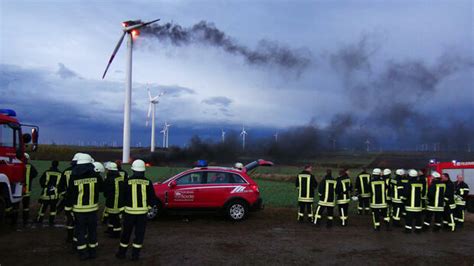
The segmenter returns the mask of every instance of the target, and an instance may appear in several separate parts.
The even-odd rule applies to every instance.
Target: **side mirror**
[[[170,188],[175,188],[177,184],[176,181],[175,182],[174,180],[170,182],[169,185]]]
[[[32,139],[31,135],[27,133],[26,133],[22,135],[22,139],[24,144],[26,144],[30,143],[30,142]]]

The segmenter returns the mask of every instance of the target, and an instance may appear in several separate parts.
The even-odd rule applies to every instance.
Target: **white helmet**
[[[76,161],[77,162],[81,154],[84,154],[82,153],[76,153],[73,157],[71,161]]]
[[[438,171],[433,171],[431,175],[432,175],[433,178],[440,178],[441,177],[440,173],[436,172]]]
[[[30,157],[28,153],[24,153],[24,157],[27,158],[25,159],[29,161],[30,159]]]
[[[391,174],[391,170],[387,168],[383,170],[383,175],[390,175]]]
[[[78,155],[77,162],[78,165],[83,164],[89,164],[94,162],[93,158],[88,154],[82,153]]]
[[[373,169],[373,170],[372,174],[375,175],[381,175],[382,172],[380,168],[377,168]]]
[[[405,170],[403,169],[397,169],[396,171],[396,175],[402,176],[405,175]]]
[[[108,162],[105,167],[106,167],[107,170],[112,171],[118,171],[118,168],[116,163],[112,162]]]
[[[146,168],[145,170],[145,162],[143,160],[137,159],[139,160],[135,160],[132,164],[132,165],[131,169],[134,171],[139,172],[145,172]]]
[[[105,169],[103,165],[99,162],[95,162],[93,163],[94,167],[94,171],[100,173],[104,173],[105,171]]]
[[[245,167],[244,166],[242,163],[238,162],[236,164],[235,162],[234,168],[241,170]]]
[[[408,172],[408,175],[411,177],[417,177],[418,175],[418,171],[414,169],[410,169]]]

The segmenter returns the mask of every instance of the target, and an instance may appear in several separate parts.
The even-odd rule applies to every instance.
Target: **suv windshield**
[[[19,142],[18,133],[19,132],[18,127],[16,124],[0,124],[0,147],[7,147],[14,148],[19,146]]]

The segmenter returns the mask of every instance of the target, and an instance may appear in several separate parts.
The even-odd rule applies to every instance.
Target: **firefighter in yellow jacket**
[[[386,226],[387,230],[389,230],[390,220],[388,209],[387,197],[388,191],[387,184],[385,180],[382,175],[382,170],[379,168],[375,168],[372,173],[371,182],[370,180],[371,196],[370,207],[371,207],[373,219],[373,223],[375,231],[379,231],[381,226],[380,220],[383,219]]]
[[[314,194],[317,187],[317,182],[312,172],[312,165],[306,165],[301,173],[296,177],[295,185],[298,191],[298,218],[297,216],[298,221],[303,222],[304,218],[305,210],[307,213],[309,222],[313,222],[313,212]]]
[[[415,224],[415,233],[420,233],[422,230],[422,214],[424,203],[425,188],[425,184],[423,178],[419,175],[418,171],[414,169],[410,169],[408,172],[409,178],[410,176],[409,182],[405,185],[402,197],[402,199],[404,202],[406,214],[405,223],[405,233],[411,233],[413,228],[413,221]]]
[[[456,207],[453,214],[454,214],[454,219],[456,224],[456,228],[462,228],[464,223],[465,211],[466,201],[469,194],[469,187],[464,181],[464,176],[462,175],[457,175],[457,180],[454,185],[455,187],[455,201]]]
[[[431,173],[433,180],[431,184],[428,189],[427,198],[427,209],[424,222],[423,229],[428,230],[431,226],[432,219],[434,215],[435,226],[433,228],[433,232],[438,232],[442,227],[443,214],[444,210],[445,202],[446,184],[441,179],[441,175],[435,171]]]
[[[123,193],[123,189],[124,177],[120,175],[116,163],[111,162],[106,165],[107,172],[106,177],[104,184],[104,195],[106,199],[106,205],[107,213],[109,214],[108,219],[108,228],[106,232],[110,236],[114,238],[120,237],[121,227],[121,220],[120,222],[121,213],[123,210],[123,199],[122,201]]]
[[[355,193],[358,198],[358,207],[357,207],[359,216],[360,215],[365,214],[369,214],[370,212],[370,174],[366,172],[366,171],[365,167],[362,172],[357,176],[355,184]]]
[[[348,169],[344,169],[339,172],[339,176],[337,179],[336,193],[337,195],[337,201],[336,201],[338,208],[342,226],[347,226],[348,214],[350,199],[352,191],[352,185],[350,177],[348,175]]]
[[[62,174],[58,167],[59,164],[58,161],[52,161],[50,168],[43,173],[39,180],[42,191],[40,197],[40,207],[36,221],[37,223],[42,224],[45,213],[49,206],[49,225],[53,226],[55,222],[57,203],[59,198],[60,190],[60,185]]]
[[[322,219],[322,215],[326,209],[327,215],[327,226],[328,228],[332,227],[333,219],[333,215],[334,209],[336,205],[336,190],[337,182],[332,176],[332,171],[328,169],[326,174],[321,183],[318,190],[319,198],[318,204],[315,215],[314,224],[319,226]]]
[[[405,174],[405,169],[398,169],[395,171],[395,175],[390,181],[390,193],[392,205],[391,217],[393,221],[393,226],[399,227],[403,211],[404,211],[404,206],[402,200],[402,196],[404,185],[402,182],[403,177]]]
[[[26,169],[25,174],[25,181],[23,195],[22,201],[23,221],[23,225],[25,226],[28,224],[29,218],[30,194],[31,195],[32,180],[37,177],[38,173],[36,169],[30,162],[30,156],[26,153],[25,152],[25,157],[26,161],[25,166]]]

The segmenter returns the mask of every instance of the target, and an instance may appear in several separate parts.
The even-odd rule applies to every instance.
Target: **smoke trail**
[[[304,71],[310,64],[312,60],[310,52],[304,49],[294,50],[271,41],[263,40],[259,42],[257,48],[253,50],[245,46],[240,44],[214,25],[215,24],[202,21],[189,28],[183,27],[177,24],[169,23],[161,25],[152,25],[143,29],[141,33],[145,36],[151,36],[163,41],[168,42],[175,46],[182,46],[194,44],[199,44],[211,46],[221,49],[230,54],[243,57],[246,62],[251,65],[275,65],[290,70],[294,70],[298,72]]]

